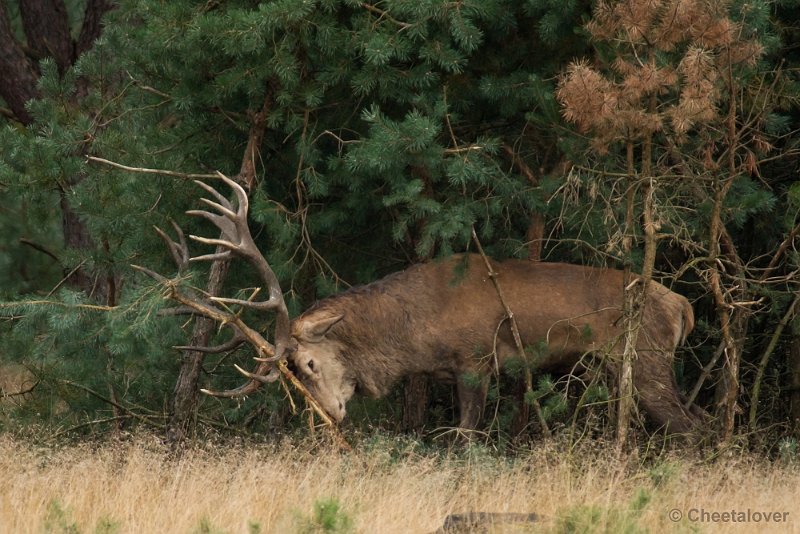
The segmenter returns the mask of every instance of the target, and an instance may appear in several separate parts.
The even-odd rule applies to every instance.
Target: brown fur
[[[414,373],[429,373],[438,379],[457,383],[462,429],[476,429],[481,421],[489,376],[494,366],[493,346],[500,365],[517,353],[504,311],[480,256],[460,255],[444,261],[415,265],[404,271],[321,301],[291,323],[295,346],[291,358],[302,380],[331,415],[338,419],[344,418],[344,404],[356,390],[380,398],[400,379]],[[526,346],[546,341],[549,350],[536,364],[541,371],[570,371],[588,353],[611,355],[611,362],[617,361],[623,347],[621,310],[623,290],[623,271],[554,263],[511,260],[492,263]],[[701,419],[684,408],[672,369],[674,351],[694,326],[693,311],[687,299],[652,281],[648,288],[633,374],[639,402],[655,423],[678,433],[691,432]],[[483,377],[478,387],[464,383],[465,373]]]

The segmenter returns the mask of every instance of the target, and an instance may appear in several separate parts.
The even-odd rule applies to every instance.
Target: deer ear
[[[344,318],[344,314],[339,314],[337,315],[327,316],[304,321],[304,323],[301,329],[301,338],[306,341],[313,343],[317,343],[322,341],[333,326]]]

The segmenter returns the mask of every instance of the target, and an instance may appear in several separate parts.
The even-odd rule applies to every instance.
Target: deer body
[[[292,322],[289,357],[304,384],[330,415],[339,421],[345,416],[345,404],[356,390],[379,398],[404,376],[421,372],[457,384],[461,427],[470,430],[480,427],[489,375],[517,352],[504,309],[480,256],[460,255],[444,261],[419,264],[374,282],[319,302]],[[605,355],[618,362],[623,349],[623,271],[564,264],[509,260],[492,263],[509,307],[514,314],[524,346],[547,346],[547,350],[534,364],[540,371],[571,371],[588,354]],[[690,432],[699,422],[696,416],[684,408],[672,369],[674,351],[693,327],[693,312],[688,300],[653,281],[648,286],[633,371],[640,404],[655,423],[677,433]]]

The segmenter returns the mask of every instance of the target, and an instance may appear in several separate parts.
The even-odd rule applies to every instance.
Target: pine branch
[[[106,312],[115,310],[116,306],[93,305],[87,304],[69,304],[61,301],[39,300],[32,300],[30,301],[21,301],[0,303],[0,309],[6,309],[13,308],[25,305],[38,306],[38,305],[47,306],[58,306],[69,309],[85,309],[95,311],[102,311]]]

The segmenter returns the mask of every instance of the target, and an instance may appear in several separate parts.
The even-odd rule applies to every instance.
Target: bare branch
[[[384,18],[389,21],[398,26],[403,30],[413,27],[413,25],[396,19],[390,15],[387,11],[381,9],[368,3],[365,2],[360,5],[368,11],[379,16],[379,20]]]
[[[41,380],[37,380],[34,384],[26,389],[10,393],[5,392],[0,389],[0,398],[9,398],[17,396],[21,396],[32,392],[41,382]]]
[[[99,163],[131,172],[146,174],[153,174],[178,177],[187,179],[208,178],[216,178],[217,174],[206,174],[184,173],[168,170],[137,167],[132,167],[121,164],[102,158],[86,155],[87,161]]]
[[[29,239],[25,238],[20,238],[19,240],[20,244],[26,245],[50,257],[55,261],[60,264],[61,262],[57,255],[46,247]]]
[[[472,237],[477,249],[485,264],[489,277],[492,281],[506,316],[509,321],[518,356],[522,361],[527,363],[528,359],[522,342],[515,316],[513,312],[508,305],[498,280],[497,275],[483,249],[474,227],[472,229]],[[549,437],[552,434],[546,421],[540,404],[537,399],[533,399],[532,403],[544,435]],[[526,375],[526,390],[531,391],[532,387],[530,371],[526,365],[527,372]]]

